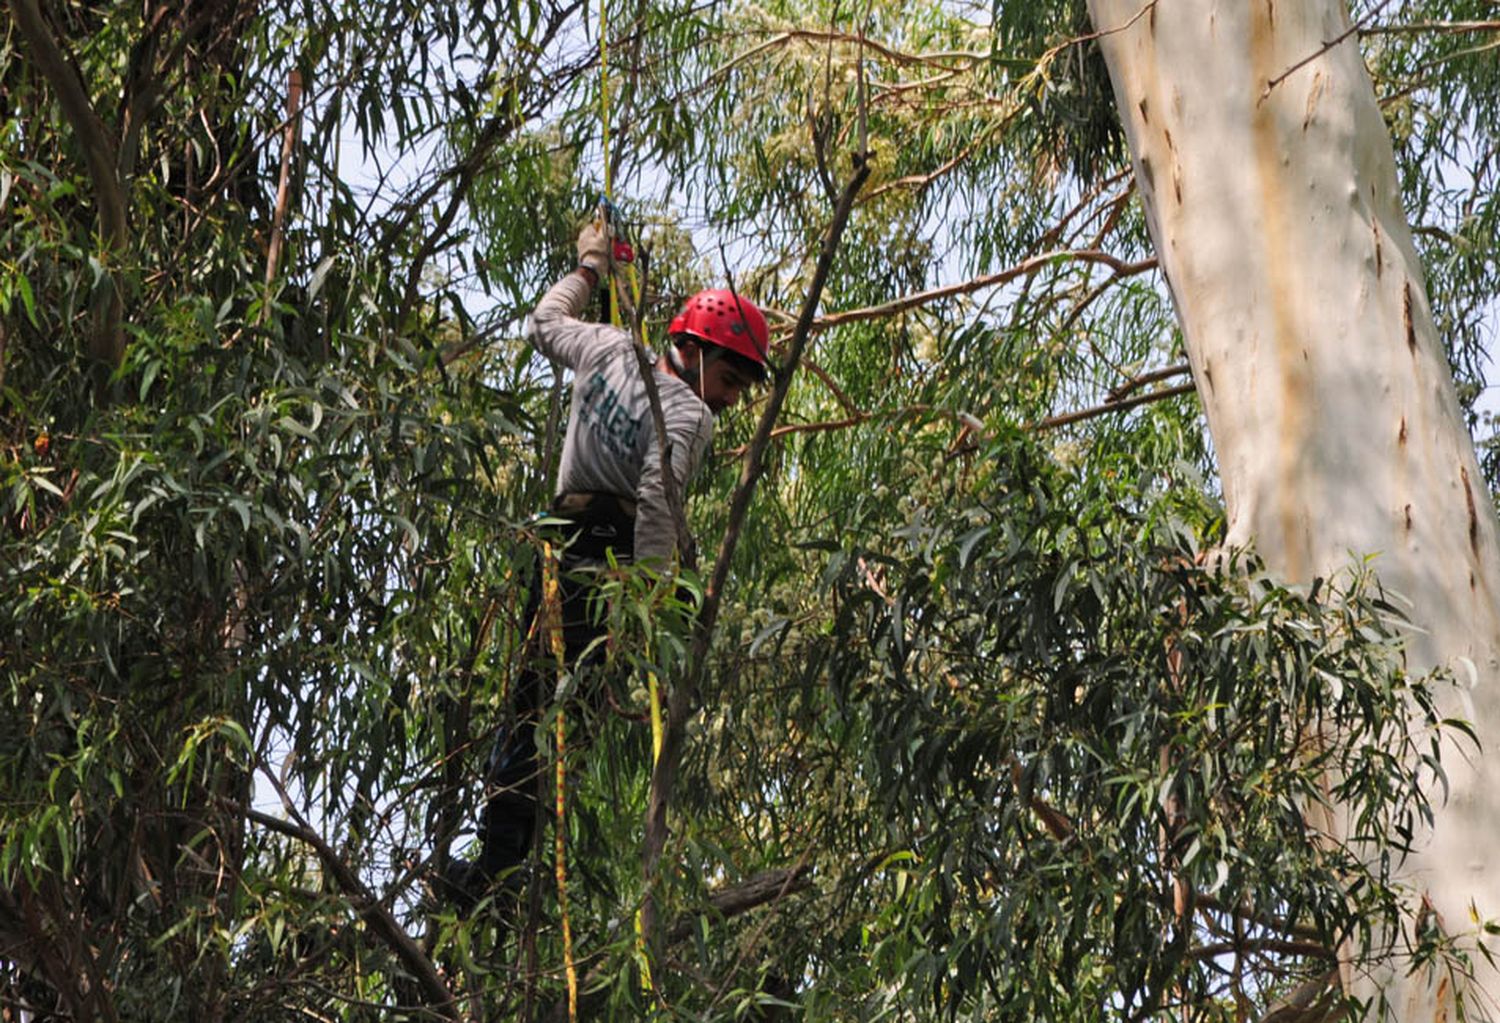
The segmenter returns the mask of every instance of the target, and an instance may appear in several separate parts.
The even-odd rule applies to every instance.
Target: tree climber
[[[551,287],[532,313],[530,337],[540,351],[574,371],[572,402],[550,516],[567,522],[557,530],[568,541],[559,566],[565,657],[574,671],[602,660],[601,645],[579,660],[605,631],[589,601],[595,587],[587,579],[614,558],[668,568],[678,541],[653,414],[629,330],[578,319],[596,285],[610,273],[613,243],[602,220],[585,226],[577,239],[578,267]],[[715,416],[735,405],[749,387],[765,380],[768,327],[758,307],[729,290],[705,290],[691,297],[668,326],[669,345],[653,366],[677,494],[696,471],[711,441]],[[492,883],[514,873],[529,855],[537,819],[536,780],[540,766],[534,730],[545,709],[552,681],[541,656],[547,645],[536,622],[541,600],[541,571],[534,574],[527,606],[527,661],[513,686],[511,722],[501,733],[488,761],[478,859],[450,859],[438,889],[462,912],[468,913]],[[598,707],[601,686],[597,679],[583,691],[584,700]]]

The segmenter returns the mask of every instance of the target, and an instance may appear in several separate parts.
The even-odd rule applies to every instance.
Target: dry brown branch
[[[1131,392],[1149,384],[1190,373],[1190,367],[1186,362],[1134,375],[1109,390],[1106,401],[1117,402],[1128,396]]]
[[[953,70],[944,61],[959,62],[960,66],[973,66],[988,58],[985,54],[962,51],[947,51],[930,54],[919,54],[900,51],[859,34],[844,33],[833,30],[795,29],[778,33],[760,44],[738,55],[714,72],[713,79],[724,76],[738,66],[766,52],[797,42],[828,43],[841,43],[864,46],[896,64],[930,66]]]
[[[1155,257],[1129,263],[1103,251],[1088,249],[1066,249],[1039,254],[1009,268],[960,283],[927,290],[890,301],[879,305],[829,314],[815,320],[811,330],[819,332],[848,323],[888,317],[937,301],[1004,284],[1023,276],[1035,273],[1050,266],[1072,261],[1103,265],[1113,270],[1117,278],[1137,275],[1155,268],[1157,264]]]
[[[1039,431],[1059,427],[1114,412],[1122,411],[1141,405],[1193,392],[1196,388],[1195,384],[1189,383],[1162,389],[1122,400],[1106,402],[1100,405],[1048,418],[1031,425],[1029,429]]]
[[[1224,955],[1237,954],[1270,953],[1281,955],[1301,956],[1332,960],[1337,958],[1336,952],[1322,943],[1269,938],[1256,938],[1238,942],[1230,941],[1210,943],[1194,946],[1189,953],[1193,958],[1211,960]]]

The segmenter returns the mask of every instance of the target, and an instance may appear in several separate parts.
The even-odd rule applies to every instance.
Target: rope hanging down
[[[598,216],[611,227],[618,229],[622,223],[613,201],[610,144],[610,85],[608,55],[608,0],[599,0],[601,145],[603,165],[603,192],[600,199]],[[613,246],[609,277],[611,322],[616,326],[625,326],[621,319],[617,276],[613,270],[622,266],[629,284],[634,308],[639,308],[641,300],[640,282],[634,263],[634,252],[628,241],[610,231]],[[662,714],[656,674],[649,672],[649,687],[654,760],[662,747]]]
[[[634,252],[627,240],[616,233],[623,225],[614,204],[610,144],[610,84],[608,54],[608,0],[599,0],[600,106],[603,192],[600,199],[597,217],[612,243],[608,273],[608,298],[610,321],[616,327],[624,326],[617,269],[622,267],[629,286],[632,313],[642,308],[641,284],[634,263]],[[662,748],[664,736],[661,696],[656,673],[648,669],[648,685],[652,734],[653,770]],[[636,952],[640,970],[642,990],[650,996],[654,987],[642,917],[639,911],[635,914]],[[558,785],[562,786],[562,771],[559,765]],[[644,336],[637,339],[644,346]]]

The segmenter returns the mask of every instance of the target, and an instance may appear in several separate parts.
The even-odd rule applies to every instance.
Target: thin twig
[[[1278,85],[1299,70],[1338,46],[1360,30],[1361,22],[1353,22],[1347,29],[1332,39],[1326,41],[1316,50],[1293,64],[1281,73],[1267,81],[1257,102],[1264,102]],[[1384,0],[1370,13],[1367,20],[1373,20],[1388,4],[1390,0]]]
[[[955,420],[967,431],[985,436],[984,424],[971,413],[946,409],[928,404],[917,404],[881,412],[866,412],[854,408],[848,417],[842,419],[782,425],[772,430],[770,436],[773,441],[792,434],[830,432],[851,428],[878,419],[887,420],[902,419],[920,415],[931,415]],[[723,452],[725,458],[740,458],[745,456],[751,447],[748,443]]]
[[[844,409],[852,414],[858,414],[858,408],[839,386],[828,372],[811,359],[804,357],[802,361],[803,366],[828,388],[838,402]],[[2,372],[4,366],[0,366]]]
[[[1148,0],[1131,17],[1121,24],[1112,28],[1100,29],[1090,33],[1068,39],[1054,46],[1038,61],[1039,65],[1063,49],[1126,31],[1155,7],[1157,0]]]
[[[1461,34],[1475,32],[1500,31],[1500,20],[1484,20],[1482,21],[1434,21],[1366,27],[1358,29],[1361,36],[1431,32],[1437,34]]]
[[[470,190],[495,148],[523,126],[532,113],[516,109],[493,115],[480,131],[473,147],[463,158],[441,175],[411,203],[405,204],[404,214],[395,229],[387,232],[381,258],[388,255],[400,231],[404,231],[414,218],[424,214],[443,186],[451,180],[454,185],[447,203],[432,229],[423,240],[409,266],[397,322],[404,322],[415,308],[418,290],[426,263],[437,251],[469,197]],[[539,39],[527,47],[533,58],[532,63],[514,72],[497,93],[503,97],[529,79],[543,55],[551,51],[550,43],[583,0],[578,0],[568,7],[554,11]]]

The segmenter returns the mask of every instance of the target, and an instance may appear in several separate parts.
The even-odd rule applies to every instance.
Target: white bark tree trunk
[[[1398,194],[1392,146],[1342,0],[1089,0],[1131,149],[1154,243],[1175,302],[1221,469],[1232,545],[1253,544],[1272,570],[1294,583],[1333,575],[1366,554],[1384,586],[1411,600],[1409,666],[1416,673],[1447,665],[1459,680],[1443,711],[1471,721],[1486,749],[1480,758],[1450,745],[1443,763],[1453,789],[1422,849],[1401,867],[1403,880],[1430,899],[1449,935],[1475,931],[1471,903],[1483,919],[1500,917],[1500,552],[1496,519],[1458,406]],[[1395,961],[1381,977],[1396,1020],[1452,1019],[1454,991],[1447,976],[1407,976],[1407,963]],[[1495,1016],[1500,975],[1476,955],[1475,981],[1462,997],[1470,1016]]]

